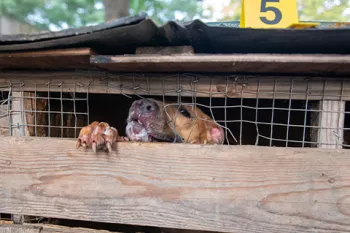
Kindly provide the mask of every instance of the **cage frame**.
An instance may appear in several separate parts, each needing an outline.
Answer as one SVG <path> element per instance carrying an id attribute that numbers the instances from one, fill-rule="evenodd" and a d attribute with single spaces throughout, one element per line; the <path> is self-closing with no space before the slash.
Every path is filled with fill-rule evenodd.
<path id="1" fill-rule="evenodd" d="M 345 206 L 349 205 L 342 198 L 346 198 L 347 176 L 350 159 L 348 150 L 343 150 L 337 140 L 342 140 L 343 133 L 338 131 L 336 139 L 329 128 L 344 128 L 344 117 L 338 116 L 345 113 L 344 107 L 346 99 L 331 92 L 334 98 L 324 100 L 321 95 L 311 97 L 318 101 L 317 109 L 325 112 L 320 116 L 315 116 L 315 123 L 323 127 L 315 133 L 318 144 L 316 148 L 275 148 L 247 146 L 201 145 L 168 144 L 154 145 L 120 143 L 119 157 L 115 156 L 110 161 L 104 156 L 103 164 L 110 169 L 114 166 L 119 168 L 128 164 L 127 159 L 132 159 L 131 166 L 134 171 L 138 170 L 136 161 L 141 158 L 136 154 L 143 152 L 146 158 L 141 160 L 144 165 L 148 161 L 146 157 L 152 155 L 153 162 L 160 161 L 163 166 L 168 165 L 179 166 L 172 171 L 162 171 L 163 175 L 171 179 L 176 179 L 177 172 L 186 172 L 180 168 L 185 160 L 186 169 L 203 162 L 208 170 L 204 171 L 204 176 L 212 177 L 206 185 L 196 187 L 189 181 L 190 192 L 185 188 L 179 189 L 182 195 L 187 192 L 188 197 L 179 195 L 178 199 L 173 196 L 162 196 L 166 200 L 180 200 L 170 207 L 170 212 L 178 217 L 175 222 L 158 208 L 159 215 L 139 214 L 131 211 L 131 217 L 120 217 L 121 211 L 115 211 L 108 217 L 108 206 L 98 206 L 95 210 L 102 211 L 100 217 L 92 213 L 81 216 L 64 204 L 50 206 L 50 202 L 44 201 L 39 210 L 20 209 L 23 202 L 16 203 L 9 195 L 5 195 L 7 199 L 0 199 L 11 201 L 10 207 L 0 205 L 0 212 L 4 210 L 16 215 L 43 215 L 81 220 L 119 223 L 194 230 L 204 230 L 224 232 L 234 232 L 242 230 L 253 233 L 257 228 L 262 232 L 281 232 L 281 227 L 286 230 L 298 229 L 302 232 L 308 232 L 312 229 L 334 229 L 338 232 L 346 232 L 348 228 L 343 217 L 347 213 L 334 210 L 333 205 Z M 74 150 L 74 140 L 58 139 L 45 139 L 27 138 L 25 130 L 14 129 L 13 133 L 14 137 L 5 137 L 0 143 L 5 149 L 1 152 L 4 163 L 2 167 L 14 173 L 14 169 L 25 170 L 27 161 L 15 156 L 20 150 L 29 151 L 26 155 L 31 160 L 40 164 L 41 156 L 45 154 L 37 144 L 43 139 L 51 148 L 50 156 L 60 158 L 64 164 L 71 160 L 73 164 L 81 163 L 88 154 Z M 21 80 L 35 80 L 35 83 L 43 81 L 40 77 L 47 77 L 53 71 L 17 71 L 7 71 L 0 73 L 0 81 L 11 85 L 12 96 L 21 97 L 26 92 L 35 91 L 32 87 L 22 84 Z M 82 91 L 93 82 L 105 83 L 110 75 L 116 75 L 106 71 L 100 71 L 94 68 L 85 74 L 80 74 L 76 79 Z M 283 202 L 266 194 L 274 190 L 273 186 L 285 187 L 287 192 L 304 193 L 312 196 L 310 200 L 305 201 L 305 196 L 291 197 L 290 201 Z M 334 65 L 333 71 L 339 68 L 339 63 L 348 64 L 350 59 L 347 55 L 333 62 L 331 58 L 319 55 L 322 61 L 312 59 L 306 61 L 307 65 L 317 63 L 316 68 L 325 71 L 320 64 Z M 249 98 L 249 94 L 240 96 L 241 90 L 255 85 L 254 76 L 264 76 L 268 79 L 269 75 L 235 74 L 238 79 L 253 78 L 239 84 L 237 89 L 231 96 Z M 232 180 L 228 183 L 235 187 L 229 192 L 237 191 L 237 196 L 231 196 L 222 189 L 215 188 L 216 182 L 225 187 L 225 174 L 229 177 L 246 177 L 248 181 Z M 61 60 L 71 56 L 83 57 L 85 63 L 87 58 L 93 65 L 97 61 L 89 48 L 83 54 L 74 54 L 67 52 L 64 56 L 51 58 Z M 257 187 L 249 185 L 249 176 L 254 174 L 255 164 L 262 169 L 257 171 L 259 177 L 271 177 L 277 181 L 271 183 L 266 179 L 255 179 Z M 21 53 L 16 56 L 6 54 L 14 59 L 28 60 L 38 55 L 43 60 L 52 55 L 48 52 L 37 55 Z M 316 216 L 300 223 L 299 218 L 303 219 L 303 214 L 308 214 L 308 207 L 320 208 L 324 206 L 323 213 L 310 212 Z M 205 195 L 207 187 L 215 187 L 207 195 L 212 197 L 217 190 L 216 199 L 212 201 L 196 197 L 196 191 Z M 77 73 L 73 71 L 58 71 L 55 75 L 68 82 L 71 76 Z M 296 75 L 295 66 L 292 72 L 280 76 L 286 79 L 297 76 L 302 79 L 318 79 L 307 75 Z M 280 62 L 275 58 L 270 61 L 279 71 L 284 69 L 288 61 Z M 194 176 L 199 175 L 198 170 L 194 169 L 184 176 L 180 184 Z M 164 183 L 156 183 L 157 190 L 150 191 L 154 198 L 161 194 L 161 190 Z M 206 212 L 205 208 L 195 210 L 197 205 L 215 206 L 216 212 Z M 300 213 L 295 216 L 289 212 L 288 206 L 295 203 Z M 159 175 L 154 167 L 151 166 L 141 170 L 155 176 Z M 104 87 L 100 89 L 89 89 L 89 93 L 104 93 L 112 90 Z M 278 179 L 278 175 L 274 174 L 274 168 L 280 172 L 285 171 L 285 183 Z M 241 163 L 243 167 L 249 167 L 248 172 L 231 169 L 236 167 L 235 163 Z M 24 192 L 21 188 L 12 186 L 4 189 L 7 194 L 11 191 Z M 99 158 L 89 157 L 87 165 L 99 164 Z M 106 65 L 97 65 L 104 68 L 111 66 L 117 67 L 109 56 Z M 236 65 L 232 62 L 245 56 L 228 56 L 224 59 L 230 58 L 231 66 Z M 175 209 L 179 205 L 186 211 L 194 211 L 192 216 Z M 328 212 L 335 215 L 324 221 L 320 216 Z M 145 56 L 131 55 L 128 59 L 145 59 Z M 38 174 L 38 167 L 24 172 L 28 175 L 33 172 Z M 255 190 L 255 194 L 245 198 L 249 189 Z M 87 65 L 79 63 L 75 69 L 85 69 Z M 317 91 L 325 84 L 321 82 L 313 87 Z M 20 103 L 14 102 L 11 110 L 16 111 Z M 186 55 L 192 60 L 201 59 L 195 55 Z M 183 67 L 176 64 L 171 71 L 179 70 Z M 84 168 L 73 168 L 74 172 L 84 172 Z M 184 157 L 182 151 L 189 151 L 190 158 Z M 52 85 L 53 90 L 61 91 L 59 85 Z M 45 160 L 51 166 L 58 169 L 54 162 Z M 18 118 L 12 120 L 14 124 L 23 120 Z M 218 172 L 217 166 L 229 172 Z M 168 161 L 164 159 L 164 153 L 169 153 Z M 70 195 L 63 194 L 62 198 L 68 200 Z M 296 59 L 295 55 L 290 62 L 295 65 Z M 215 158 L 205 162 L 213 153 Z M 350 88 L 350 86 L 342 86 L 342 91 Z M 190 208 L 182 203 L 186 201 L 190 203 Z M 167 204 L 156 203 L 166 209 Z M 282 227 L 276 220 L 286 223 Z M 250 63 L 254 68 L 255 62 L 248 59 Z M 115 170 L 110 170 L 114 175 L 119 176 Z M 118 189 L 118 185 L 114 184 L 111 188 Z M 55 191 L 63 192 L 62 186 Z M 327 145 L 332 140 L 336 145 Z M 264 215 L 259 217 L 260 211 L 264 211 Z M 278 219 L 274 219 L 274 215 L 279 213 Z M 332 161 L 331 169 L 326 166 Z M 265 88 L 272 88 L 268 82 Z M 93 197 L 102 200 L 95 193 Z M 109 182 L 105 176 L 102 181 Z M 158 53 L 156 59 L 162 59 Z M 61 208 L 69 210 L 59 212 Z M 158 221 L 152 224 L 150 219 Z M 209 55 L 215 60 L 216 55 Z M 227 211 L 232 211 L 235 218 Z M 291 158 L 296 164 L 290 163 Z M 220 91 L 220 84 L 216 88 Z M 33 196 L 40 197 L 39 193 Z M 189 62 L 184 58 L 184 63 Z M 288 55 L 282 55 L 287 59 Z M 243 190 L 240 194 L 237 190 Z M 141 197 L 147 197 L 141 193 Z M 270 160 L 274 161 L 271 166 Z M 301 86 L 295 88 L 306 88 Z M 340 114 L 331 113 L 335 111 Z"/>

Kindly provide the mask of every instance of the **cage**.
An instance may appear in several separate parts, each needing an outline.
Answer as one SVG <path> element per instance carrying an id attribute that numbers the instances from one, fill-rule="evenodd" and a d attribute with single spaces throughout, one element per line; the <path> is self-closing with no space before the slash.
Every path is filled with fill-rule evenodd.
<path id="1" fill-rule="evenodd" d="M 262 77 L 238 75 L 213 75 L 193 73 L 160 74 L 134 73 L 121 74 L 107 73 L 85 73 L 75 72 L 64 76 L 53 74 L 45 78 L 2 84 L 2 133 L 28 135 L 28 136 L 77 138 L 82 127 L 87 125 L 93 121 L 104 121 L 117 128 L 121 135 L 125 135 L 125 128 L 130 106 L 135 100 L 145 98 L 153 98 L 163 102 L 165 106 L 169 105 L 198 107 L 218 125 L 224 129 L 225 138 L 224 145 L 243 145 L 293 147 L 325 147 L 348 148 L 348 117 L 349 81 L 344 78 L 315 78 L 285 77 L 281 76 L 273 77 Z M 13 92 L 12 88 L 22 88 L 24 92 Z M 24 90 L 33 90 L 29 92 Z"/>
<path id="2" fill-rule="evenodd" d="M 125 135 L 126 122 L 131 104 L 136 100 L 147 98 L 153 98 L 163 102 L 174 104 L 177 108 L 181 105 L 200 108 L 203 112 L 212 118 L 216 124 L 223 128 L 225 139 L 223 143 L 228 146 L 245 145 L 260 147 L 308 148 L 312 147 L 342 149 L 348 149 L 349 111 L 349 80 L 345 78 L 305 78 L 285 76 L 250 76 L 246 75 L 185 73 L 167 74 L 133 73 L 90 72 L 56 73 L 35 74 L 36 79 L 20 78 L 16 73 L 16 80 L 8 76 L 6 82 L 2 83 L 1 122 L 2 135 L 63 138 L 77 139 L 80 129 L 93 121 L 104 121 L 117 128 L 121 135 Z M 158 232 L 160 228 L 90 222 L 34 216 L 22 216 L 23 222 L 56 225 L 70 227 L 82 227 L 127 232 Z M 9 219 L 8 215 L 2 214 L 2 219 Z M 180 142 L 166 141 L 171 144 Z"/>
<path id="3" fill-rule="evenodd" d="M 350 128 L 349 111 L 349 36 L 346 29 L 288 30 L 247 30 L 207 25 L 198 21 L 183 25 L 171 22 L 159 28 L 143 17 L 132 17 L 107 24 L 57 33 L 46 33 L 30 36 L 0 37 L 0 86 L 0 132 L 2 136 L 0 156 L 0 220 L 43 227 L 49 232 L 48 227 L 56 232 L 70 232 L 71 228 L 57 229 L 55 225 L 129 232 L 156 232 L 161 229 L 231 232 L 264 232 L 332 230 L 349 231 L 348 205 Z M 118 129 L 120 135 L 125 136 L 129 111 L 134 101 L 146 98 L 158 99 L 166 123 L 169 127 L 181 117 L 195 123 L 209 121 L 222 129 L 224 140 L 217 145 L 191 144 L 175 126 L 168 133 L 174 136 L 160 142 L 120 142 L 116 151 L 110 154 L 85 152 L 74 147 L 81 128 L 95 121 L 103 121 Z M 183 123 L 190 136 L 194 129 Z M 177 116 L 173 122 L 165 116 Z M 196 114 L 199 108 L 204 114 Z"/>

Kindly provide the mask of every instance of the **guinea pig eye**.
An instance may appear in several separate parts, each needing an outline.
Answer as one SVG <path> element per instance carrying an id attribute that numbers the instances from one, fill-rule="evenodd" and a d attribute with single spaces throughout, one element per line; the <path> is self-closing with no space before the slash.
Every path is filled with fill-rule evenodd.
<path id="1" fill-rule="evenodd" d="M 191 115 L 188 111 L 188 110 L 183 107 L 179 107 L 181 108 L 179 109 L 182 115 L 188 118 L 191 118 Z"/>

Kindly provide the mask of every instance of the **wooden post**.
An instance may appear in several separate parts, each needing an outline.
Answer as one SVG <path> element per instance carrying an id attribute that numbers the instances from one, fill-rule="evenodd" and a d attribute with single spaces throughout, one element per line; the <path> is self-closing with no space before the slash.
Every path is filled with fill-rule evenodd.
<path id="1" fill-rule="evenodd" d="M 8 103 L 3 105 L 0 104 L 0 136 L 9 136 L 9 120 L 8 107 Z"/>
<path id="2" fill-rule="evenodd" d="M 26 126 L 25 119 L 23 109 L 23 92 L 12 92 L 11 111 L 10 115 L 11 119 L 11 124 L 10 128 L 12 137 L 13 136 L 28 136 L 28 132 L 26 135 L 25 124 Z"/>
<path id="3" fill-rule="evenodd" d="M 322 100 L 324 101 L 319 101 L 318 105 L 314 109 L 320 110 L 317 112 L 312 112 L 311 117 L 311 125 L 319 127 L 311 129 L 311 141 L 317 142 L 317 147 L 321 148 L 338 149 L 342 149 L 343 145 L 344 136 L 343 127 L 344 129 L 345 107 L 345 101 Z"/>
<path id="4" fill-rule="evenodd" d="M 10 128 L 12 136 L 34 136 L 34 126 L 26 127 L 27 123 L 34 124 L 34 117 L 30 117 L 35 113 L 28 113 L 24 111 L 28 110 L 32 110 L 36 108 L 43 111 L 47 104 L 47 101 L 38 101 L 34 99 L 26 98 L 24 97 L 33 96 L 36 94 L 32 92 L 12 92 L 11 111 L 10 115 L 11 121 L 11 126 Z M 11 218 L 15 224 L 22 224 L 26 221 L 27 217 L 23 215 L 12 215 Z M 44 136 L 45 130 L 40 128 L 40 134 L 35 136 Z M 45 121 L 45 118 L 41 117 L 38 117 L 40 121 Z M 34 101 L 37 101 L 37 106 L 33 105 Z M 43 124 L 43 122 L 40 122 L 36 124 Z"/>
<path id="5" fill-rule="evenodd" d="M 25 124 L 25 119 L 23 115 L 23 92 L 12 92 L 11 107 L 10 117 L 11 119 L 10 124 L 11 136 L 23 136 L 28 136 L 28 134 L 26 135 Z M 23 224 L 24 220 L 24 216 L 22 215 L 11 215 L 11 217 L 12 221 L 16 224 Z"/>

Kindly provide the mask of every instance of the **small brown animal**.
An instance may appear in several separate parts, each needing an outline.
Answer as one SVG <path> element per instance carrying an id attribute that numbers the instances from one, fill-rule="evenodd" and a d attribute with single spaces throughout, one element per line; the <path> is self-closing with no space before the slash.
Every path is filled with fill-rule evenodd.
<path id="1" fill-rule="evenodd" d="M 119 137 L 118 132 L 115 128 L 111 127 L 105 122 L 94 122 L 87 126 L 81 129 L 77 144 L 77 149 L 83 144 L 83 148 L 92 147 L 95 152 L 99 148 L 107 147 L 108 150 L 111 151 L 111 145 L 113 145 L 118 141 L 140 141 L 147 142 L 156 141 L 181 142 L 195 144 L 222 144 L 224 141 L 224 132 L 222 128 L 214 122 L 212 118 L 203 113 L 198 107 L 194 107 L 174 104 L 163 104 L 163 102 L 152 99 L 142 99 L 134 101 L 129 110 L 129 114 L 127 120 L 126 132 L 127 138 L 123 137 Z M 113 137 L 108 137 L 110 133 Z"/>

